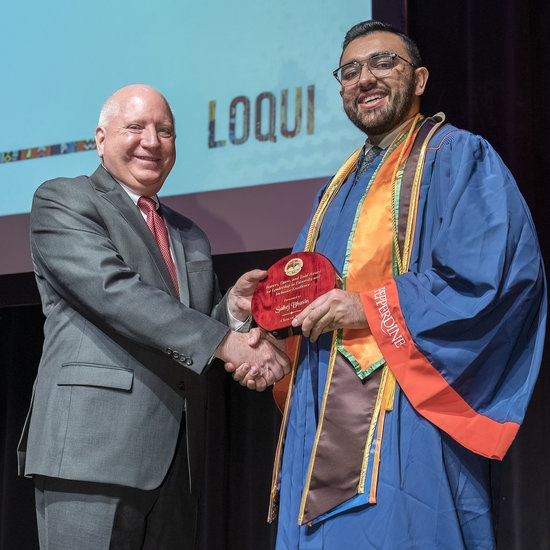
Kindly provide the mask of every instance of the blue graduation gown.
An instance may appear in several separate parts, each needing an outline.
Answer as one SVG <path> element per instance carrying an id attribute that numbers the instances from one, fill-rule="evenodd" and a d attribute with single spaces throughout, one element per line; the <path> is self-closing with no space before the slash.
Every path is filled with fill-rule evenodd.
<path id="1" fill-rule="evenodd" d="M 542 262 L 532 220 L 512 176 L 492 147 L 480 137 L 448 126 L 430 141 L 421 185 L 416 232 L 409 271 L 393 279 L 398 292 L 398 307 L 416 348 L 476 413 L 498 422 L 521 423 L 534 385 L 542 353 L 546 316 L 546 292 Z M 360 494 L 312 525 L 298 526 L 299 509 L 324 392 L 332 334 L 323 334 L 317 343 L 302 342 L 284 447 L 281 477 L 277 550 L 414 549 L 494 549 L 490 502 L 489 459 L 459 443 L 414 408 L 415 395 L 408 395 L 397 385 L 393 410 L 386 414 L 376 504 L 369 504 Z M 359 181 L 351 174 L 329 207 L 315 249 L 329 257 L 338 270 L 342 270 L 356 209 L 382 156 L 378 157 Z M 295 250 L 303 250 L 310 219 L 295 244 Z"/>

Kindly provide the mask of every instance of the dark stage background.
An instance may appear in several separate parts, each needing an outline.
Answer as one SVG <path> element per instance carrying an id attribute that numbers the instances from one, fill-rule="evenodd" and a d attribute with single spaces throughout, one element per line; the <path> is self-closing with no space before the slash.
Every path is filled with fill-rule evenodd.
<path id="1" fill-rule="evenodd" d="M 407 29 L 419 45 L 431 74 L 422 111 L 428 115 L 443 110 L 451 123 L 487 137 L 509 166 L 533 213 L 545 259 L 550 259 L 550 231 L 544 217 L 549 211 L 550 158 L 544 132 L 550 125 L 550 108 L 546 90 L 550 89 L 550 47 L 545 33 L 550 14 L 550 5 L 540 0 L 375 0 L 374 17 Z M 269 393 L 257 394 L 248 392 L 230 380 L 221 370 L 209 373 L 210 393 L 206 497 L 204 503 L 202 532 L 204 550 L 269 550 L 274 545 L 274 528 L 265 524 L 273 450 L 280 420 Z M 43 320 L 31 274 L 0 276 L 0 550 L 32 550 L 37 549 L 32 482 L 15 477 L 15 448 L 25 415 L 40 354 Z M 499 550 L 550 549 L 550 474 L 548 469 L 550 409 L 547 398 L 550 388 L 547 352 L 523 427 L 503 462 L 494 464 L 495 504 Z M 219 256 L 215 258 L 222 286 L 228 287 L 244 269 L 267 266 L 288 251 L 273 251 Z"/>

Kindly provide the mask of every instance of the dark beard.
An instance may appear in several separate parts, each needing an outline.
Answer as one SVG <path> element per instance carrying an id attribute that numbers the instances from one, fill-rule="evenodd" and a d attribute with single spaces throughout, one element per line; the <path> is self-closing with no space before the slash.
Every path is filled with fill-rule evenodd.
<path id="1" fill-rule="evenodd" d="M 375 136 L 384 135 L 389 133 L 403 122 L 414 100 L 415 79 L 414 76 L 407 81 L 405 88 L 395 97 L 393 103 L 390 108 L 384 115 L 382 119 L 377 124 L 368 126 L 360 119 L 357 109 L 349 108 L 344 104 L 344 109 L 350 121 L 360 130 L 368 136 Z"/>

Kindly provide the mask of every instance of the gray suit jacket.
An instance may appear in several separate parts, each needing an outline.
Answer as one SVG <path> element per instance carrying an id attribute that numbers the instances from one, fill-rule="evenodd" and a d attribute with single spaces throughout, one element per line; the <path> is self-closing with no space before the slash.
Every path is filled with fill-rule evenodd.
<path id="1" fill-rule="evenodd" d="M 186 407 L 188 449 L 194 489 L 200 484 L 205 412 L 203 378 L 199 376 L 228 330 L 225 302 L 221 302 L 206 236 L 192 221 L 163 206 L 161 211 L 167 224 L 178 274 L 181 302 L 177 300 L 169 274 L 153 236 L 136 205 L 101 165 L 92 176 L 47 181 L 36 190 L 31 213 L 31 234 L 33 262 L 46 320 L 44 346 L 30 409 L 19 447 L 20 473 L 119 484 L 148 490 L 160 486 L 174 453 L 183 412 Z"/>

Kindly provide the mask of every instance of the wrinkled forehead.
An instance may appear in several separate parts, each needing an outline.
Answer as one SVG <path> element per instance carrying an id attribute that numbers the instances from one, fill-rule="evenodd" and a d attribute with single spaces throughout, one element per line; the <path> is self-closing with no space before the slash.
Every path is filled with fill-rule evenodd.
<path id="1" fill-rule="evenodd" d="M 117 102 L 117 107 L 115 116 L 119 122 L 132 120 L 168 124 L 174 125 L 174 120 L 171 109 L 164 97 L 160 95 L 133 95 L 121 98 Z"/>
<path id="2" fill-rule="evenodd" d="M 353 61 L 364 61 L 376 54 L 382 52 L 393 52 L 408 59 L 406 46 L 403 40 L 398 35 L 387 32 L 373 32 L 355 39 L 351 41 L 342 53 L 340 60 L 340 66 Z"/>

